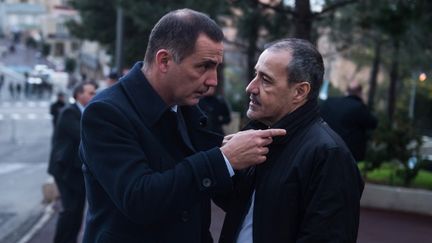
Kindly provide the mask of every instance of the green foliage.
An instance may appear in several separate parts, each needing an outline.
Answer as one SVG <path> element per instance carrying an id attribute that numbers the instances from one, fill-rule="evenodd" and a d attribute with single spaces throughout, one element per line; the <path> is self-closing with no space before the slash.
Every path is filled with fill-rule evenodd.
<path id="1" fill-rule="evenodd" d="M 241 77 L 244 76 L 244 72 L 238 68 L 232 67 L 226 67 L 224 71 L 225 85 L 225 95 L 229 102 L 232 110 L 240 113 L 244 112 L 246 105 L 246 98 L 244 94 L 245 85 Z"/>
<path id="2" fill-rule="evenodd" d="M 97 41 L 106 47 L 109 53 L 113 55 L 115 52 L 116 28 L 116 8 L 120 2 L 124 12 L 123 45 L 124 67 L 130 67 L 137 61 L 142 60 L 144 56 L 150 31 L 159 18 L 169 11 L 180 8 L 190 8 L 198 11 L 202 11 L 213 17 L 220 13 L 224 13 L 225 1 L 214 1 L 182 0 L 178 1 L 170 0 L 151 1 L 147 0 L 140 1 L 126 0 L 119 1 L 117 0 L 107 0 L 103 1 L 97 0 L 72 0 L 71 5 L 79 11 L 81 16 L 81 22 L 69 22 L 67 25 L 73 35 L 81 39 Z"/>
<path id="3" fill-rule="evenodd" d="M 392 87 L 397 87 L 388 94 L 386 101 L 390 111 L 395 108 L 392 104 L 397 93 L 403 85 L 399 81 L 404 79 L 409 78 L 414 70 L 431 70 L 427 66 L 432 60 L 432 47 L 430 44 L 431 37 L 432 5 L 431 1 L 421 0 L 416 1 L 406 0 L 383 0 L 379 1 L 369 0 L 358 1 L 357 4 L 338 9 L 332 16 L 331 21 L 323 21 L 323 25 L 331 28 L 331 36 L 336 45 L 339 50 L 351 49 L 345 54 L 360 66 L 371 66 L 375 60 L 389 71 Z M 381 46 L 379 54 L 372 51 L 377 45 Z M 374 90 L 369 90 L 373 94 Z"/>
<path id="4" fill-rule="evenodd" d="M 402 175 L 401 177 L 400 171 L 402 171 L 400 165 L 396 163 L 385 162 L 379 167 L 367 172 L 367 174 L 363 174 L 367 179 L 368 182 L 397 186 L 405 186 L 404 179 Z M 420 188 L 425 189 L 432 190 L 432 172 L 423 169 L 419 169 L 418 173 L 412 180 L 409 187 L 416 188 Z M 363 171 L 364 163 L 359 163 L 359 169 Z M 429 163 L 432 163 L 430 160 Z"/>
<path id="5" fill-rule="evenodd" d="M 417 174 L 423 163 L 419 155 L 419 151 L 422 144 L 421 138 L 408 119 L 406 115 L 401 112 L 396 115 L 394 122 L 392 122 L 385 117 L 381 117 L 379 125 L 370 144 L 367 155 L 364 171 L 370 171 L 380 167 L 384 161 L 390 161 L 400 166 L 395 172 L 397 176 L 403 178 L 404 186 L 409 186 L 411 182 Z M 410 164 L 411 160 L 420 161 L 417 163 Z"/>

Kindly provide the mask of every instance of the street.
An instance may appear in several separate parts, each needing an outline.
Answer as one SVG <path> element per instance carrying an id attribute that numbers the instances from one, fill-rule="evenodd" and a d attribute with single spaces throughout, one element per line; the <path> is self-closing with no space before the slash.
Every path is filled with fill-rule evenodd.
<path id="1" fill-rule="evenodd" d="M 19 101 L 11 102 L 3 100 L 0 104 L 0 193 L 1 197 L 0 206 L 0 242 L 14 242 L 33 225 L 42 213 L 42 184 L 47 180 L 48 176 L 46 172 L 52 128 L 51 118 L 48 113 L 48 101 Z"/>

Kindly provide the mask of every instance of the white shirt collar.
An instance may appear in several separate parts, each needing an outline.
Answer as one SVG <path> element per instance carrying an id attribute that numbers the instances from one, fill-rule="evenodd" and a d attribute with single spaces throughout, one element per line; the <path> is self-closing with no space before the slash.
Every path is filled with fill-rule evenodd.
<path id="1" fill-rule="evenodd" d="M 177 113 L 178 105 L 175 105 L 171 107 L 171 110 Z"/>
<path id="2" fill-rule="evenodd" d="M 77 105 L 81 113 L 83 113 L 84 110 L 84 106 L 77 101 L 76 100 L 76 105 Z"/>

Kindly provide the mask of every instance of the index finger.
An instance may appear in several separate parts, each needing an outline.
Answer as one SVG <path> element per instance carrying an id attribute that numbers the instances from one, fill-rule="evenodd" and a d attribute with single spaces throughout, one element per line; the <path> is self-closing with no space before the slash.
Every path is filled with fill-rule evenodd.
<path id="1" fill-rule="evenodd" d="M 258 135 L 262 137 L 268 137 L 281 136 L 286 135 L 286 130 L 284 129 L 276 129 L 272 128 L 274 129 L 270 129 L 262 130 L 258 131 Z"/>

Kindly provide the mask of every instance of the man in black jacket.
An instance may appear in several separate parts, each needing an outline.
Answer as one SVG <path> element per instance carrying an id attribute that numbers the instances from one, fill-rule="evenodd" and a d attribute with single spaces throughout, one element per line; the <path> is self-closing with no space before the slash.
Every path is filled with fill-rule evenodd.
<path id="1" fill-rule="evenodd" d="M 247 115 L 252 121 L 246 129 L 284 128 L 287 132 L 287 136 L 274 138 L 273 143 L 268 146 L 269 151 L 266 163 L 254 166 L 244 171 L 237 171 L 234 177 L 234 190 L 221 205 L 227 212 L 219 242 L 259 243 L 318 242 L 356 242 L 359 219 L 359 203 L 364 184 L 354 159 L 340 137 L 323 122 L 318 113 L 317 97 L 322 80 L 324 70 L 322 58 L 318 51 L 307 41 L 298 39 L 284 39 L 271 44 L 261 55 L 255 67 L 256 75 L 246 88 L 250 101 Z M 230 141 L 231 136 L 227 136 L 224 142 Z"/>
<path id="2" fill-rule="evenodd" d="M 215 88 L 210 88 L 208 93 L 205 97 L 201 98 L 199 102 L 199 106 L 204 112 L 207 117 L 207 127 L 212 131 L 218 134 L 224 135 L 223 125 L 228 124 L 231 120 L 231 116 L 229 107 L 223 96 L 215 94 Z"/>
<path id="3" fill-rule="evenodd" d="M 369 133 L 377 127 L 377 120 L 364 103 L 362 99 L 362 86 L 356 82 L 352 82 L 347 89 L 347 96 L 343 97 L 331 97 L 321 104 L 321 114 L 323 118 L 335 132 L 339 134 L 345 142 L 352 153 L 357 162 L 364 160 Z"/>
<path id="4" fill-rule="evenodd" d="M 96 84 L 83 82 L 78 84 L 74 89 L 73 96 L 76 102 L 67 106 L 61 110 L 54 132 L 51 155 L 48 170 L 49 174 L 53 175 L 57 186 L 59 190 L 62 204 L 62 210 L 59 215 L 54 238 L 54 243 L 68 243 L 77 242 L 77 237 L 80 231 L 82 221 L 85 198 L 85 191 L 83 175 L 81 168 L 82 164 L 78 155 L 78 151 L 80 140 L 80 124 L 81 114 L 88 103 L 95 94 L 96 88 Z"/>

